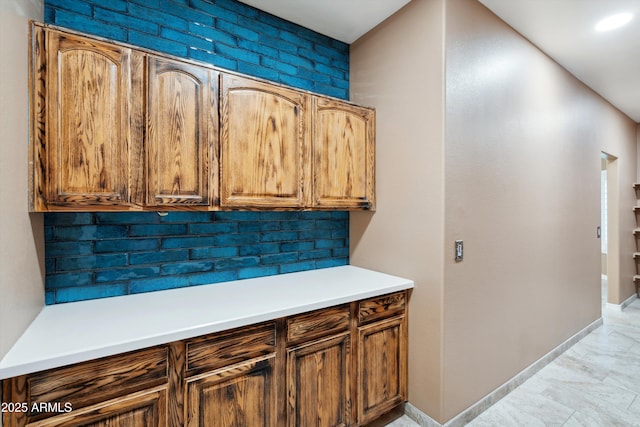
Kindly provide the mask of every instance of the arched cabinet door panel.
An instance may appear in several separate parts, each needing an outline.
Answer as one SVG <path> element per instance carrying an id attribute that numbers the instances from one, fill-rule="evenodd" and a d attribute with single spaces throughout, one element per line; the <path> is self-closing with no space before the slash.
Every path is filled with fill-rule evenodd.
<path id="1" fill-rule="evenodd" d="M 375 112 L 371 109 L 360 107 L 330 99 L 318 97 L 314 101 L 313 172 L 313 207 L 345 209 L 366 209 L 373 210 L 375 206 Z"/>
<path id="2" fill-rule="evenodd" d="M 221 207 L 273 208 L 299 208 L 307 206 L 305 186 L 310 176 L 309 140 L 310 118 L 309 110 L 310 96 L 301 92 L 236 76 L 223 74 L 221 91 L 222 99 L 221 128 L 221 189 Z"/>
<path id="3" fill-rule="evenodd" d="M 130 205 L 129 183 L 131 163 L 129 147 L 133 139 L 139 137 L 130 125 L 130 116 L 142 108 L 141 100 L 136 101 L 132 95 L 135 77 L 132 73 L 133 64 L 140 64 L 143 58 L 130 49 L 58 31 L 49 31 L 40 40 L 46 39 L 46 73 L 43 90 L 46 94 L 46 127 L 44 131 L 46 151 L 44 162 L 45 187 L 42 191 L 48 205 L 56 207 L 105 208 Z"/>
<path id="4" fill-rule="evenodd" d="M 207 206 L 210 202 L 213 178 L 215 167 L 209 167 L 215 159 L 214 149 L 217 143 L 217 71 L 178 61 L 152 56 L 148 56 L 147 126 L 146 145 L 147 169 L 147 206 Z"/>

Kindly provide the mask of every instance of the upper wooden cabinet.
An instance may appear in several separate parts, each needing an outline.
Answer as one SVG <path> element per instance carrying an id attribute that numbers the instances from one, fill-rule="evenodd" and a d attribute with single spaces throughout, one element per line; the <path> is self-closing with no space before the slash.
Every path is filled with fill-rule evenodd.
<path id="1" fill-rule="evenodd" d="M 34 145 L 36 159 L 41 163 L 36 166 L 36 193 L 34 202 L 36 211 L 48 207 L 96 209 L 130 204 L 130 177 L 132 162 L 130 146 L 133 140 L 141 138 L 141 132 L 130 125 L 130 117 L 140 113 L 143 103 L 132 96 L 135 79 L 141 77 L 132 75 L 133 62 L 140 63 L 141 57 L 130 49 L 57 31 L 36 34 L 34 52 L 39 60 L 38 77 L 34 80 L 35 88 L 32 97 L 32 106 L 37 101 L 34 137 L 38 139 Z"/>
<path id="2" fill-rule="evenodd" d="M 221 207 L 236 207 L 308 208 L 329 209 L 375 209 L 375 114 L 374 110 L 323 97 L 308 95 L 302 92 L 224 73 L 222 78 L 221 149 Z"/>
<path id="3" fill-rule="evenodd" d="M 310 118 L 310 96 L 301 92 L 233 75 L 223 74 L 221 93 L 221 207 L 252 207 L 301 208 L 307 206 L 305 185 L 310 175 L 309 140 Z"/>
<path id="4" fill-rule="evenodd" d="M 210 65 L 199 64 L 34 23 L 32 27 L 31 61 L 31 118 L 30 209 L 34 211 L 74 210 L 79 211 L 123 210 L 244 209 L 375 209 L 374 155 L 375 111 L 345 102 L 218 70 Z"/>
<path id="5" fill-rule="evenodd" d="M 218 186 L 213 185 L 217 159 L 215 150 L 218 131 L 217 102 L 217 89 L 218 75 L 217 71 L 195 65 L 154 56 L 148 56 L 148 73 L 147 96 L 148 101 L 146 146 L 147 176 L 146 206 L 207 206 L 214 197 L 210 192 Z"/>
<path id="6" fill-rule="evenodd" d="M 321 208 L 375 209 L 375 140 L 375 114 L 373 110 L 326 98 L 316 97 L 314 101 L 313 168 L 313 206 Z"/>
<path id="7" fill-rule="evenodd" d="M 83 36 L 34 25 L 32 32 L 32 111 L 34 127 L 32 134 L 32 193 L 31 208 L 36 211 L 59 210 L 207 209 L 217 206 L 218 88 L 218 71 L 211 68 L 149 54 L 133 49 Z"/>

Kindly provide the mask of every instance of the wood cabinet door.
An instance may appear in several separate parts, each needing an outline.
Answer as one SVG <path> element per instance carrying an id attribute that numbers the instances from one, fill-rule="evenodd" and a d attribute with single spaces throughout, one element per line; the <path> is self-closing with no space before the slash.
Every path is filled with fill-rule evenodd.
<path id="1" fill-rule="evenodd" d="M 363 326 L 358 328 L 358 360 L 357 364 L 358 404 L 358 424 L 363 425 L 377 418 L 405 400 L 407 395 L 406 346 L 406 340 L 405 315 Z"/>
<path id="2" fill-rule="evenodd" d="M 350 333 L 345 333 L 288 349 L 286 374 L 287 382 L 287 426 L 292 427 L 333 427 L 350 425 L 351 411 L 350 366 Z"/>
<path id="3" fill-rule="evenodd" d="M 335 100 L 318 97 L 314 99 L 313 170 L 313 206 L 321 208 L 350 209 L 375 209 L 375 114 L 374 110 L 356 106 Z"/>
<path id="4" fill-rule="evenodd" d="M 63 414 L 28 424 L 29 427 L 150 427 L 167 427 L 167 391 L 164 387 L 151 390 L 147 390 L 78 410 L 72 410 L 67 414 Z"/>
<path id="5" fill-rule="evenodd" d="M 221 207 L 280 208 L 299 208 L 307 205 L 308 192 L 305 188 L 310 176 L 309 150 L 310 146 L 309 132 L 310 124 L 309 95 L 296 91 L 236 76 L 222 74 L 221 159 Z"/>
<path id="6" fill-rule="evenodd" d="M 276 427 L 276 413 L 275 388 L 272 383 L 275 366 L 275 353 L 267 357 L 253 359 L 187 380 L 186 389 L 187 396 L 186 401 L 187 427 Z"/>
<path id="7" fill-rule="evenodd" d="M 135 54 L 130 49 L 78 36 L 55 31 L 48 31 L 46 39 L 46 137 L 45 184 L 46 202 L 50 207 L 93 208 L 97 209 L 129 205 L 130 199 L 129 187 L 130 155 L 129 147 L 133 136 L 129 118 L 133 109 L 142 109 L 142 100 L 133 98 L 131 90 L 132 86 L 131 57 Z"/>
<path id="8" fill-rule="evenodd" d="M 146 205 L 151 206 L 208 206 L 213 195 L 210 192 L 216 184 L 216 164 L 210 163 L 217 160 L 214 152 L 218 136 L 217 97 L 218 73 L 210 69 L 178 61 L 149 55 L 148 60 L 148 92 L 146 149 L 147 163 L 147 192 Z"/>

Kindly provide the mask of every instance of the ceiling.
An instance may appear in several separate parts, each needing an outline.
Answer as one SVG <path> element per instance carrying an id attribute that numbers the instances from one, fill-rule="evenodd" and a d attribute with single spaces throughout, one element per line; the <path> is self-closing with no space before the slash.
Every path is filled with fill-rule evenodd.
<path id="1" fill-rule="evenodd" d="M 478 0 L 566 69 L 635 121 L 640 123 L 640 0 Z M 411 0 L 240 0 L 245 3 L 318 32 L 348 43 L 353 42 Z M 597 21 L 612 14 L 621 12 L 630 12 L 635 16 L 627 26 L 605 33 L 598 33 L 593 29 Z"/>
<path id="2" fill-rule="evenodd" d="M 240 0 L 241 2 L 252 6 L 320 33 L 350 44 L 356 40 L 410 1 L 411 0 Z"/>
<path id="3" fill-rule="evenodd" d="M 640 123 L 640 0 L 478 0 L 566 69 L 635 121 Z M 622 12 L 628 12 L 635 15 L 628 25 L 609 32 L 601 33 L 595 31 L 595 25 L 600 19 Z"/>

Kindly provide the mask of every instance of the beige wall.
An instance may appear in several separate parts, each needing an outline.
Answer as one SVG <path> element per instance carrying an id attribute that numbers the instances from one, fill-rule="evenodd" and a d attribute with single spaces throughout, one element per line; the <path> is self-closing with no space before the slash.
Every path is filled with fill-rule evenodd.
<path id="1" fill-rule="evenodd" d="M 356 102 L 377 107 L 377 148 L 377 213 L 352 213 L 350 228 L 351 264 L 407 277 L 415 281 L 410 310 L 410 328 L 409 393 L 413 403 L 429 414 L 440 414 L 442 402 L 441 363 L 442 316 L 444 191 L 443 110 L 443 0 L 425 1 L 414 0 L 380 26 L 351 46 L 351 95 Z"/>
<path id="2" fill-rule="evenodd" d="M 619 233 L 622 246 L 619 253 L 622 294 L 615 300 L 631 295 L 631 209 L 633 192 L 630 188 L 636 173 L 635 124 L 591 91 L 474 0 L 448 0 L 446 18 L 445 242 L 465 239 L 466 260 L 457 264 L 446 256 L 444 307 L 444 383 L 445 419 L 457 414 L 600 316 L 600 244 L 595 231 L 600 222 L 600 151 L 616 156 L 620 192 L 618 196 L 619 224 L 609 232 Z"/>
<path id="3" fill-rule="evenodd" d="M 0 67 L 0 178 L 3 206 L 0 212 L 0 359 L 2 358 L 39 311 L 44 303 L 44 265 L 43 220 L 42 215 L 29 215 L 27 193 L 28 179 L 28 18 L 42 20 L 43 12 L 43 0 L 0 0 L 0 49 L 2 60 Z"/>
<path id="4" fill-rule="evenodd" d="M 631 241 L 633 192 L 628 190 L 636 175 L 636 124 L 601 99 L 474 0 L 414 0 L 399 13 L 351 46 L 352 97 L 377 108 L 378 213 L 351 216 L 352 263 L 412 278 L 417 281 L 410 308 L 410 402 L 441 423 L 463 411 L 600 316 L 600 245 L 595 233 L 600 221 L 600 151 L 617 156 L 618 184 L 621 300 L 631 295 Z M 453 261 L 453 246 L 456 239 L 465 240 L 465 260 L 459 263 Z"/>

